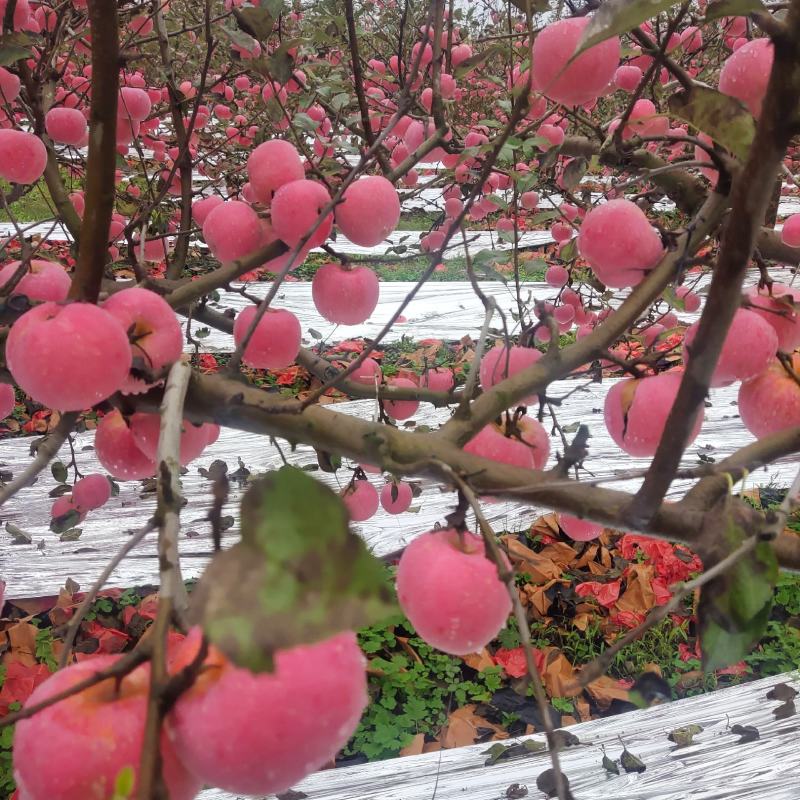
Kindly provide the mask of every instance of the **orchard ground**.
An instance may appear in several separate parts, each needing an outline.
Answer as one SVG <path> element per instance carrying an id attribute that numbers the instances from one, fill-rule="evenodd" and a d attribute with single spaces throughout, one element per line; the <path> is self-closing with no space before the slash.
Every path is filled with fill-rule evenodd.
<path id="1" fill-rule="evenodd" d="M 695 573 L 697 563 L 686 549 L 669 545 L 649 550 L 639 548 L 635 537 L 606 532 L 599 541 L 582 544 L 565 540 L 552 516 L 540 518 L 528 531 L 503 534 L 518 572 L 517 583 L 527 606 L 536 609 L 531 629 L 554 721 L 558 726 L 619 713 L 642 705 L 635 692 L 642 688 L 649 703 L 654 692 L 662 692 L 660 702 L 694 695 L 753 679 L 793 671 L 800 662 L 800 576 L 785 574 L 780 578 L 766 635 L 742 661 L 726 669 L 706 674 L 701 668 L 696 628 L 688 601 L 682 613 L 666 619 L 615 657 L 607 677 L 595 681 L 583 692 L 569 692 L 576 668 L 591 661 L 624 630 L 635 624 L 659 601 L 652 588 Z M 335 761 L 342 765 L 491 741 L 503 741 L 541 728 L 539 713 L 529 691 L 519 693 L 526 662 L 513 619 L 487 647 L 462 659 L 438 652 L 417 637 L 408 620 L 400 616 L 386 624 L 360 631 L 359 642 L 368 659 L 370 703 L 354 736 Z M 16 709 L 57 666 L 65 622 L 81 596 L 69 582 L 58 597 L 8 601 L 0 643 L 5 662 L 0 669 L 0 715 Z M 157 610 L 157 589 L 153 586 L 106 590 L 92 606 L 75 645 L 77 655 L 128 653 L 152 625 Z M 0 792 L 7 797 L 13 788 L 11 769 L 11 728 L 0 737 Z M 779 504 L 783 492 L 770 486 L 748 493 L 749 501 L 769 507 Z M 641 681 L 642 675 L 662 677 L 664 682 Z M 393 580 L 394 568 L 387 565 L 387 580 Z M 800 531 L 800 520 L 791 526 Z"/>

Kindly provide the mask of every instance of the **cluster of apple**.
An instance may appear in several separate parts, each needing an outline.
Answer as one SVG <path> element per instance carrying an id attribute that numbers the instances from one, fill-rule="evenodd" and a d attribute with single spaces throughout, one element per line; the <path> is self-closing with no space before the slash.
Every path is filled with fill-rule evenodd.
<path id="1" fill-rule="evenodd" d="M 75 482 L 70 493 L 58 497 L 54 502 L 51 508 L 51 516 L 55 521 L 70 515 L 74 515 L 74 524 L 83 521 L 86 517 L 89 511 L 95 510 L 103 506 L 111 498 L 112 488 L 111 483 L 107 477 L 98 473 L 87 475 Z"/>
<path id="2" fill-rule="evenodd" d="M 79 411 L 96 405 L 116 392 L 138 395 L 162 380 L 167 369 L 182 356 L 182 334 L 175 313 L 161 296 L 144 288 L 132 288 L 119 291 L 100 304 L 64 303 L 70 280 L 62 268 L 53 262 L 36 261 L 14 291 L 23 292 L 32 300 L 44 301 L 24 313 L 11 327 L 6 343 L 6 362 L 16 384 L 36 401 L 59 411 Z M 137 479 L 154 475 L 159 431 L 159 415 L 140 411 L 127 418 L 114 409 L 101 419 L 94 440 L 100 463 L 114 478 Z M 213 424 L 194 425 L 183 421 L 180 456 L 184 465 L 196 457 L 218 437 L 219 427 Z M 15 272 L 17 261 L 0 271 L 0 282 Z M 60 498 L 59 511 L 67 511 L 66 498 Z"/>
<path id="3" fill-rule="evenodd" d="M 282 792 L 332 759 L 354 733 L 367 702 L 365 662 L 353 632 L 344 632 L 319 642 L 276 652 L 274 672 L 257 674 L 236 666 L 212 645 L 197 679 L 168 712 L 160 742 L 164 776 L 172 800 L 191 800 L 205 784 L 248 796 Z M 14 746 L 15 777 L 23 800 L 108 800 L 123 769 L 139 764 L 142 752 L 151 666 L 145 663 L 120 679 L 110 678 L 53 705 L 17 724 Z M 428 532 L 416 538 L 405 550 L 397 567 L 397 595 L 403 610 L 423 640 L 446 653 L 462 655 L 478 651 L 499 634 L 512 608 L 509 593 L 478 535 L 450 528 Z M 34 705 L 69 689 L 99 671 L 111 668 L 121 656 L 96 656 L 57 672 L 33 692 L 27 704 Z M 169 652 L 169 668 L 172 675 L 194 660 L 201 640 L 197 627 Z M 601 527 L 563 514 L 559 522 L 567 535 L 582 542 L 599 536 Z"/>
<path id="4" fill-rule="evenodd" d="M 353 633 L 344 632 L 317 643 L 296 647 L 276 653 L 274 672 L 257 674 L 235 666 L 212 646 L 197 681 L 179 698 L 166 719 L 160 742 L 164 778 L 171 800 L 192 800 L 206 785 L 253 796 L 282 792 L 333 758 L 354 732 L 367 701 L 365 661 Z M 127 769 L 138 771 L 143 745 L 151 668 L 147 662 L 120 679 L 110 678 L 55 704 L 17 724 L 14 739 L 14 776 L 23 800 L 106 800 L 113 796 L 118 777 Z M 85 659 L 54 674 L 34 691 L 27 702 L 35 705 L 114 665 L 121 656 L 105 655 Z M 170 650 L 169 669 L 174 674 L 193 660 L 200 644 L 200 629 L 193 629 L 184 641 Z"/>
<path id="5" fill-rule="evenodd" d="M 242 200 L 227 200 L 214 196 L 195 201 L 193 214 L 213 255 L 223 263 L 238 260 L 275 241 L 282 241 L 290 251 L 261 265 L 264 269 L 279 272 L 292 260 L 292 268 L 299 266 L 312 248 L 322 245 L 330 235 L 335 221 L 340 231 L 356 244 L 367 247 L 378 245 L 395 229 L 400 217 L 400 202 L 394 186 L 383 176 L 361 176 L 345 189 L 335 211 L 321 217 L 321 212 L 331 204 L 331 196 L 324 184 L 305 178 L 305 167 L 295 147 L 287 141 L 275 139 L 261 144 L 251 152 L 247 162 L 249 192 L 257 206 L 269 209 L 269 220 L 261 217 L 254 206 Z M 315 276 L 312 287 L 313 301 L 320 314 L 329 321 L 348 325 L 359 324 L 369 318 L 378 303 L 379 289 L 377 275 L 367 267 L 330 264 L 323 265 Z M 300 347 L 301 329 L 296 316 L 285 309 L 270 309 L 260 320 L 244 352 L 244 361 L 254 367 L 275 369 L 287 366 L 295 360 Z M 235 322 L 234 335 L 237 345 L 242 342 L 253 321 L 257 309 L 250 307 L 239 314 Z"/>

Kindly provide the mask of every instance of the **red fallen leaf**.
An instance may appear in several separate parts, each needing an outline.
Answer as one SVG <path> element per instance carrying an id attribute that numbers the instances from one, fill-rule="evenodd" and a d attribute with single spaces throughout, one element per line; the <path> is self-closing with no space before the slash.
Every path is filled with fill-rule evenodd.
<path id="1" fill-rule="evenodd" d="M 727 675 L 740 676 L 748 674 L 749 670 L 744 660 L 737 663 L 722 669 L 716 670 L 716 675 L 718 676 Z"/>
<path id="2" fill-rule="evenodd" d="M 442 346 L 444 342 L 440 339 L 434 338 L 429 338 L 418 341 L 418 345 L 423 347 L 430 346 Z"/>
<path id="3" fill-rule="evenodd" d="M 129 627 L 133 619 L 137 614 L 137 609 L 132 606 L 126 606 L 122 612 L 122 621 L 125 628 Z"/>
<path id="4" fill-rule="evenodd" d="M 652 580 L 651 586 L 655 594 L 656 604 L 661 605 L 665 604 L 672 598 L 672 594 L 666 582 L 663 578 L 657 577 Z"/>
<path id="5" fill-rule="evenodd" d="M 156 619 L 158 607 L 158 594 L 155 593 L 143 598 L 137 609 L 140 616 L 152 620 Z"/>
<path id="6" fill-rule="evenodd" d="M 527 674 L 527 666 L 523 647 L 511 648 L 513 649 L 500 648 L 496 651 L 493 657 L 496 664 L 502 667 L 509 676 L 517 678 Z M 544 671 L 546 655 L 542 650 L 534 649 L 535 663 L 537 669 L 540 674 Z"/>
<path id="7" fill-rule="evenodd" d="M 278 371 L 274 374 L 278 375 L 276 383 L 281 386 L 292 386 L 296 381 L 300 371 L 299 366 L 292 366 L 285 369 Z"/>
<path id="8" fill-rule="evenodd" d="M 580 597 L 592 596 L 597 600 L 600 605 L 609 608 L 615 604 L 619 597 L 622 581 L 618 580 L 605 583 L 594 581 L 586 582 L 579 584 L 575 587 L 576 594 Z"/>
<path id="9" fill-rule="evenodd" d="M 8 712 L 10 703 L 24 703 L 36 687 L 49 677 L 51 673 L 45 664 L 38 663 L 28 667 L 17 660 L 6 664 L 6 675 L 3 685 L 0 689 L 0 715 L 4 715 Z"/>
<path id="10" fill-rule="evenodd" d="M 100 624 L 95 620 L 84 627 L 84 634 L 90 638 L 94 638 L 98 640 L 98 646 L 97 653 L 113 654 L 121 652 L 129 641 L 131 637 L 119 630 L 105 627 Z"/>
<path id="11" fill-rule="evenodd" d="M 643 622 L 646 616 L 642 613 L 630 611 L 621 611 L 610 617 L 611 622 L 621 627 L 634 628 Z"/>
<path id="12" fill-rule="evenodd" d="M 402 315 L 398 317 L 396 321 L 398 323 L 405 323 L 408 321 L 406 317 L 403 315 Z"/>
<path id="13" fill-rule="evenodd" d="M 205 373 L 213 373 L 218 371 L 219 365 L 214 355 L 210 353 L 201 354 L 198 361 L 200 370 Z"/>
<path id="14" fill-rule="evenodd" d="M 360 342 L 351 340 L 347 340 L 336 345 L 336 352 L 348 352 L 359 353 L 363 350 L 365 346 L 364 342 Z"/>
<path id="15" fill-rule="evenodd" d="M 678 652 L 680 660 L 684 662 L 694 659 L 700 659 L 701 657 L 699 640 L 697 640 L 693 646 L 686 643 L 678 643 Z"/>
<path id="16" fill-rule="evenodd" d="M 702 568 L 702 563 L 698 556 L 683 546 L 671 544 L 667 542 L 640 535 L 626 534 L 618 541 L 618 548 L 622 556 L 629 561 L 634 559 L 637 549 L 643 551 L 654 566 L 658 577 L 663 578 L 667 585 L 686 580 L 694 572 L 699 572 Z"/>

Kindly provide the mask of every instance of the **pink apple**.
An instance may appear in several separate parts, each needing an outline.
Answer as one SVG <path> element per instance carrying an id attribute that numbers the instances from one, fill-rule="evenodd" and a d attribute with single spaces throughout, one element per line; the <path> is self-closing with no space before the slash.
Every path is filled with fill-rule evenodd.
<path id="1" fill-rule="evenodd" d="M 71 279 L 63 267 L 57 263 L 41 259 L 31 259 L 28 270 L 17 284 L 10 296 L 26 295 L 31 301 L 48 301 L 61 302 L 66 300 L 71 284 Z M 21 261 L 12 261 L 3 266 L 0 270 L 0 287 L 6 284 L 16 273 Z"/>
<path id="2" fill-rule="evenodd" d="M 606 397 L 604 411 L 606 427 L 612 438 L 619 447 L 631 456 L 640 457 L 653 456 L 665 431 L 667 419 L 675 400 L 683 373 L 672 371 L 641 379 L 628 379 L 619 381 L 612 386 Z M 704 413 L 701 408 L 697 413 L 688 443 L 694 441 L 702 425 Z"/>
<path id="3" fill-rule="evenodd" d="M 371 483 L 364 479 L 357 479 L 348 486 L 342 494 L 342 498 L 352 520 L 356 522 L 362 522 L 368 520 L 376 513 L 379 503 L 379 497 L 377 491 Z"/>
<path id="4" fill-rule="evenodd" d="M 105 470 L 115 478 L 122 480 L 138 480 L 154 476 L 156 469 L 155 460 L 146 456 L 137 445 L 127 421 L 118 410 L 114 409 L 103 417 L 98 424 L 95 434 L 95 452 L 98 460 Z"/>
<path id="5" fill-rule="evenodd" d="M 40 138 L 31 133 L 8 128 L 0 130 L 0 177 L 12 183 L 23 184 L 32 184 L 37 182 L 44 172 L 47 160 L 47 151 Z"/>
<path id="6" fill-rule="evenodd" d="M 88 408 L 110 396 L 123 385 L 131 365 L 131 353 L 125 332 L 115 319 L 104 310 L 88 303 L 74 303 L 67 305 L 46 302 L 27 311 L 12 326 L 6 342 L 6 362 L 17 384 L 36 401 L 46 406 L 63 411 L 78 411 Z"/>
<path id="7" fill-rule="evenodd" d="M 297 246 L 310 232 L 317 223 L 321 212 L 330 202 L 330 195 L 323 184 L 303 179 L 284 184 L 276 191 L 271 203 L 272 225 L 276 236 L 291 247 Z M 333 223 L 333 214 L 328 212 L 307 242 L 308 246 L 317 247 L 323 244 L 330 234 Z"/>
<path id="8" fill-rule="evenodd" d="M 299 351 L 301 342 L 301 330 L 299 321 L 295 315 L 284 309 L 268 309 L 259 322 L 246 348 L 243 359 L 245 363 L 253 367 L 267 369 L 280 369 L 293 363 Z M 257 312 L 256 306 L 248 306 L 237 315 L 234 325 L 234 339 L 238 347 L 243 340 Z"/>
<path id="9" fill-rule="evenodd" d="M 162 297 L 154 292 L 143 288 L 133 287 L 111 295 L 101 307 L 117 320 L 129 336 L 133 369 L 155 376 L 162 376 L 169 367 L 180 358 L 183 350 L 183 339 L 180 325 L 174 311 Z M 122 388 L 123 393 L 139 393 L 145 391 L 154 385 L 131 373 Z"/>
<path id="10" fill-rule="evenodd" d="M 612 288 L 624 288 L 638 284 L 644 276 L 659 260 L 663 254 L 663 246 L 659 234 L 652 226 L 642 210 L 631 201 L 624 199 L 615 199 L 595 207 L 587 214 L 582 223 L 578 238 L 578 245 L 581 255 L 587 260 L 600 281 Z"/>
<path id="11" fill-rule="evenodd" d="M 375 309 L 379 296 L 379 283 L 376 274 L 367 266 L 346 267 L 333 263 L 328 263 L 319 268 L 312 279 L 312 298 L 317 311 L 327 320 L 338 324 L 355 325 L 365 322 Z"/>
<path id="12" fill-rule="evenodd" d="M 112 797 L 117 777 L 124 768 L 132 766 L 137 773 L 143 743 L 149 681 L 149 665 L 144 664 L 120 680 L 109 679 L 57 703 L 18 723 L 15 730 L 13 759 L 14 775 L 21 797 L 25 800 L 107 800 Z M 120 656 L 100 655 L 72 665 L 55 673 L 33 691 L 25 705 L 34 705 L 113 665 Z M 165 779 L 171 800 L 192 800 L 202 787 L 200 779 L 189 773 L 176 757 L 173 746 L 165 733 L 160 737 Z"/>
<path id="13" fill-rule="evenodd" d="M 189 691 L 181 696 L 167 718 L 168 735 L 182 763 L 205 783 L 236 794 L 263 795 L 284 792 L 308 774 L 329 762 L 355 731 L 367 701 L 365 662 L 354 633 L 344 632 L 317 643 L 299 646 L 276 653 L 274 672 L 256 674 L 233 665 L 212 647 L 205 670 Z M 177 665 L 188 662 L 195 654 L 199 639 L 196 629 L 189 634 L 185 652 L 178 655 Z"/>
<path id="14" fill-rule="evenodd" d="M 464 655 L 478 651 L 494 638 L 505 624 L 511 609 L 511 601 L 494 563 L 487 557 L 482 539 L 474 534 L 450 529 L 427 532 L 415 538 L 405 549 L 397 566 L 396 583 L 399 604 L 421 638 L 438 650 L 455 655 Z"/>
<path id="15" fill-rule="evenodd" d="M 400 204 L 396 189 L 387 179 L 381 176 L 364 176 L 353 182 L 342 195 L 342 201 L 336 208 L 335 215 L 336 223 L 344 235 L 353 243 L 365 247 L 375 247 L 383 241 L 396 229 L 400 216 Z"/>
<path id="16" fill-rule="evenodd" d="M 257 199 L 264 204 L 269 204 L 275 192 L 282 186 L 290 182 L 305 179 L 305 172 L 298 151 L 291 143 L 283 140 L 273 139 L 260 144 L 250 153 L 247 163 L 247 173 L 253 191 Z"/>

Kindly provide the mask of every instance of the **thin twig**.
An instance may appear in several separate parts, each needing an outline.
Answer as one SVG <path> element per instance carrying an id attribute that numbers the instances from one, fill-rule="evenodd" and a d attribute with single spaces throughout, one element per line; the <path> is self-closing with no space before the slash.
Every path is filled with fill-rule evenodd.
<path id="1" fill-rule="evenodd" d="M 144 642 L 136 649 L 123 655 L 108 668 L 97 672 L 64 690 L 52 695 L 39 703 L 25 706 L 18 711 L 0 718 L 0 729 L 13 725 L 20 721 L 31 717 L 43 710 L 98 684 L 112 678 L 119 680 L 131 672 L 138 666 L 148 660 L 150 653 L 149 644 Z"/>
<path id="2" fill-rule="evenodd" d="M 182 500 L 180 481 L 180 450 L 184 403 L 191 373 L 189 362 L 182 358 L 172 366 L 168 376 L 161 406 L 161 422 L 157 458 L 159 472 L 158 481 L 159 565 L 160 585 L 158 610 L 152 633 L 153 651 L 144 738 L 139 773 L 139 800 L 162 800 L 168 797 L 163 779 L 160 740 L 165 708 L 163 699 L 168 680 L 166 657 L 167 636 L 172 615 L 176 612 L 182 614 L 187 604 L 185 588 L 181 576 L 178 548 L 179 517 Z"/>
<path id="3" fill-rule="evenodd" d="M 79 414 L 75 412 L 70 412 L 62 415 L 55 429 L 45 437 L 37 449 L 35 458 L 28 467 L 13 480 L 0 490 L 0 507 L 22 489 L 34 483 L 37 477 L 56 455 L 76 424 Z"/>
<path id="4" fill-rule="evenodd" d="M 559 800 L 568 800 L 569 796 L 559 764 L 558 746 L 543 685 L 535 661 L 535 654 L 531 640 L 529 624 L 516 587 L 514 570 L 508 563 L 497 542 L 496 535 L 482 511 L 477 497 L 465 480 L 445 462 L 436 461 L 435 465 L 455 484 L 474 512 L 489 556 L 498 569 L 498 575 L 505 585 L 511 601 L 525 656 L 527 671 L 533 687 L 536 701 L 544 726 Z"/>
<path id="5" fill-rule="evenodd" d="M 79 627 L 86 614 L 100 591 L 116 568 L 138 544 L 142 542 L 146 535 L 155 528 L 152 519 L 143 527 L 134 533 L 112 559 L 107 563 L 102 572 L 91 588 L 86 594 L 68 623 L 63 639 L 64 643 L 59 659 L 59 669 L 64 668 L 68 662 Z"/>

